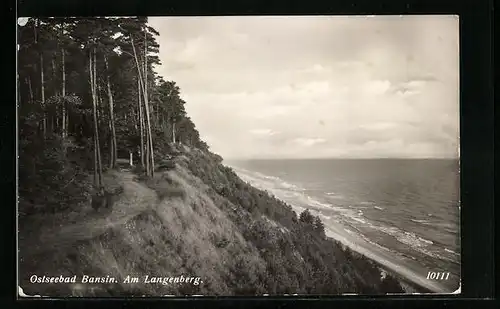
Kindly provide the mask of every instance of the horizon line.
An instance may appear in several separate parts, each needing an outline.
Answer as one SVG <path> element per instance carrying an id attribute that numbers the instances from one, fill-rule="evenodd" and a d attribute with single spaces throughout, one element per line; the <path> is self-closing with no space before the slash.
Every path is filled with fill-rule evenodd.
<path id="1" fill-rule="evenodd" d="M 231 161 L 246 160 L 328 160 L 332 159 L 345 160 L 368 160 L 387 159 L 410 160 L 459 160 L 460 157 L 404 157 L 300 157 L 296 158 L 284 157 L 280 158 L 274 157 L 237 157 L 239 158 L 231 157 L 225 157 L 221 155 L 223 158 L 223 160 Z"/>

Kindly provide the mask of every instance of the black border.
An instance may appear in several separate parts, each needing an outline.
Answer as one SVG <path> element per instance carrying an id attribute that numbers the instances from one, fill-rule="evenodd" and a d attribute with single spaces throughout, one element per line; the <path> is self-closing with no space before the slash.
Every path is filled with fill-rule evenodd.
<path id="1" fill-rule="evenodd" d="M 46 16 L 173 15 L 179 16 L 198 15 L 262 15 L 397 14 L 455 14 L 460 16 L 461 88 L 461 193 L 462 207 L 461 211 L 462 235 L 462 295 L 437 296 L 433 295 L 381 297 L 360 297 L 356 299 L 344 297 L 270 298 L 221 298 L 201 299 L 185 302 L 189 299 L 166 299 L 89 300 L 90 304 L 85 305 L 82 299 L 70 300 L 26 299 L 18 300 L 16 304 L 24 307 L 46 305 L 59 306 L 98 306 L 108 307 L 118 305 L 122 306 L 177 305 L 182 306 L 209 305 L 237 307 L 269 305 L 283 307 L 289 307 L 297 304 L 309 307 L 324 306 L 353 306 L 383 308 L 388 306 L 402 307 L 419 305 L 419 307 L 448 307 L 460 304 L 469 308 L 478 304 L 471 299 L 494 298 L 494 293 L 493 200 L 494 189 L 493 174 L 493 127 L 494 123 L 493 96 L 493 62 L 492 43 L 493 5 L 491 0 L 471 0 L 466 2 L 440 0 L 372 1 L 367 0 L 337 1 L 227 1 L 217 0 L 179 1 L 109 0 L 105 1 L 67 0 L 19 0 L 17 16 Z M 6 196 L 12 196 L 11 202 L 15 203 L 15 151 L 15 104 L 2 104 L 8 110 L 1 114 L 0 126 L 4 129 L 1 142 L 2 167 L 1 184 Z M 7 214 L 3 244 L 16 251 L 15 234 L 15 208 L 3 207 L 13 212 Z M 15 282 L 15 253 L 12 260 L 13 279 L 7 285 L 8 298 L 14 298 L 17 293 Z M 8 30 L 13 29 L 16 22 L 15 6 L 11 6 Z M 481 305 L 493 307 L 493 302 L 483 301 Z M 13 78 L 14 72 L 6 78 Z"/>

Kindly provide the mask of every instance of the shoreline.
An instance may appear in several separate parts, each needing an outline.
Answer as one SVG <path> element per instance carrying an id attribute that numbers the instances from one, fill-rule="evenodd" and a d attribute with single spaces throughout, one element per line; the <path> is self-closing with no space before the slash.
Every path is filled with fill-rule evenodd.
<path id="1" fill-rule="evenodd" d="M 424 277 L 418 274 L 415 269 L 411 269 L 410 265 L 398 264 L 390 260 L 390 256 L 380 250 L 372 250 L 365 245 L 361 244 L 363 240 L 359 239 L 357 243 L 346 238 L 332 230 L 332 226 L 327 226 L 325 230 L 327 237 L 339 242 L 354 251 L 364 256 L 372 261 L 379 266 L 380 269 L 394 276 L 403 285 L 409 286 L 409 289 L 413 289 L 417 291 L 411 293 L 428 294 L 437 295 L 435 294 L 449 295 L 456 291 L 448 291 L 445 286 L 433 281 L 428 280 Z"/>
<path id="2" fill-rule="evenodd" d="M 433 281 L 426 279 L 422 273 L 426 273 L 424 267 L 420 267 L 413 262 L 401 260 L 396 261 L 393 254 L 376 247 L 360 237 L 353 237 L 346 232 L 343 226 L 333 225 L 322 220 L 325 226 L 325 230 L 326 236 L 341 243 L 357 253 L 362 255 L 374 262 L 381 269 L 399 280 L 405 290 L 413 291 L 408 293 L 449 295 L 456 292 L 451 290 L 449 284 L 448 286 L 437 281 Z M 253 186 L 259 189 L 267 191 L 285 203 L 290 204 L 299 217 L 303 209 L 318 210 L 313 207 L 308 207 L 293 205 L 293 201 L 289 201 L 287 198 L 281 196 L 271 188 L 266 188 L 266 186 L 249 179 L 245 173 L 237 172 L 238 176 L 245 181 L 249 182 Z M 461 286 L 458 284 L 457 289 Z"/>

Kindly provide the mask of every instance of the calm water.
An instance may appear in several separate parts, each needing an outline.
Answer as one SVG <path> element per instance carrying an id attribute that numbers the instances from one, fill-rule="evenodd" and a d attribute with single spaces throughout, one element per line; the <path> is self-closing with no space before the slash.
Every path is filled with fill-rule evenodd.
<path id="1" fill-rule="evenodd" d="M 457 287 L 460 274 L 459 207 L 459 167 L 458 160 L 450 160 L 370 159 L 330 159 L 326 160 L 259 160 L 226 162 L 245 180 L 256 186 L 267 190 L 292 205 L 297 212 L 307 208 L 321 217 L 327 227 L 341 227 L 352 239 L 361 238 L 378 248 L 391 253 L 396 261 L 401 261 L 401 265 L 413 265 L 424 278 L 428 271 L 448 271 L 452 273 L 455 282 L 447 282 L 448 285 Z"/>

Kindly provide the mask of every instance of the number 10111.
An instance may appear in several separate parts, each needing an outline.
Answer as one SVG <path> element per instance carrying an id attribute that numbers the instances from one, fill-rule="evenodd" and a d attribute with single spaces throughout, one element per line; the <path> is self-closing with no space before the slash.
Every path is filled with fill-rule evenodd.
<path id="1" fill-rule="evenodd" d="M 435 280 L 448 280 L 450 275 L 450 273 L 448 272 L 428 272 L 426 279 Z"/>

